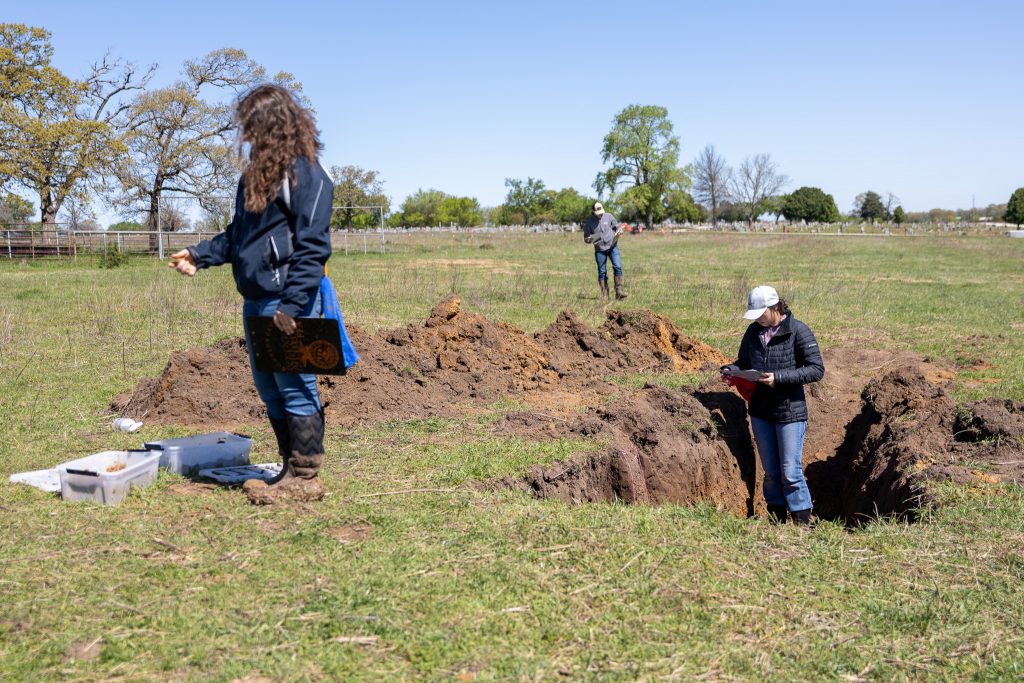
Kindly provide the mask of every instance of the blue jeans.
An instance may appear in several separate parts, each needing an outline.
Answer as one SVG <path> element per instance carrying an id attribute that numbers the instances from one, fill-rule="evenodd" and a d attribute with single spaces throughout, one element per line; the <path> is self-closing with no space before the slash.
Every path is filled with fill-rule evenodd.
<path id="1" fill-rule="evenodd" d="M 607 280 L 607 260 L 611 260 L 614 276 L 622 276 L 623 273 L 618 245 L 617 244 L 610 249 L 605 251 L 595 250 L 595 257 L 597 265 L 599 280 Z"/>
<path id="2" fill-rule="evenodd" d="M 316 414 L 322 410 L 317 388 L 316 375 L 303 373 L 275 373 L 259 371 L 255 367 L 248 327 L 244 327 L 253 379 L 257 390 L 267 409 L 268 416 L 273 419 L 284 419 L 287 414 L 298 416 L 308 416 Z M 269 297 L 261 300 L 245 300 L 243 306 L 243 317 L 254 316 L 272 316 L 276 310 L 280 301 L 280 297 Z M 301 317 L 315 317 L 321 315 L 321 304 L 319 290 L 316 295 L 307 305 Z"/>
<path id="3" fill-rule="evenodd" d="M 776 423 L 751 416 L 751 426 L 764 471 L 763 492 L 767 505 L 785 505 L 791 513 L 812 509 L 812 500 L 802 471 L 802 452 L 807 422 Z"/>

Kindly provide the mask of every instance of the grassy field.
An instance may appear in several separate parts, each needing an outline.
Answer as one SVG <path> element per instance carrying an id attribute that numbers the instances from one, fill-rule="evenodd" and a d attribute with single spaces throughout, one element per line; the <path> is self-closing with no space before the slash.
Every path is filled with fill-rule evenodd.
<path id="1" fill-rule="evenodd" d="M 172 352 L 240 334 L 241 304 L 227 268 L 185 280 L 149 258 L 106 271 L 84 256 L 76 262 L 0 262 L 0 519 L 0 680 L 695 680 L 1015 680 L 1024 677 L 1024 492 L 1016 486 L 941 487 L 942 505 L 914 526 L 884 521 L 852 531 L 828 522 L 809 532 L 696 508 L 597 505 L 577 507 L 466 485 L 593 448 L 582 438 L 533 443 L 495 435 L 489 426 L 507 404 L 461 419 L 394 421 L 344 431 L 329 425 L 324 479 L 332 495 L 311 507 L 252 509 L 237 489 L 200 490 L 169 473 L 116 508 L 70 503 L 5 481 L 12 472 L 40 468 L 97 451 L 191 433 L 188 424 L 125 435 L 110 431 L 109 398 L 160 372 Z M 623 241 L 630 305 L 666 314 L 690 334 L 733 354 L 740 335 L 745 292 L 755 283 L 773 283 L 825 345 L 916 350 L 959 372 L 953 390 L 958 401 L 996 395 L 1024 401 L 1024 241 L 1001 238 L 904 238 L 736 235 L 644 235 Z M 594 324 L 602 319 L 589 247 L 577 235 L 451 236 L 393 237 L 388 254 L 335 255 L 330 270 L 349 322 L 372 330 L 421 321 L 440 298 L 455 290 L 466 307 L 533 332 L 569 307 Z M 272 460 L 270 426 L 254 428 L 254 460 Z"/>

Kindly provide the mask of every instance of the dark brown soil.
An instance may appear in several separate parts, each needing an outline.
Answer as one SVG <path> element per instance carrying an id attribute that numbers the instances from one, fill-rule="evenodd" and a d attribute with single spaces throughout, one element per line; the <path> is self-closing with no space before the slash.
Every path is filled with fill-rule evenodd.
<path id="1" fill-rule="evenodd" d="M 877 516 L 896 516 L 914 520 L 918 509 L 930 503 L 928 481 L 951 481 L 963 484 L 1024 483 L 1024 403 L 992 399 L 957 408 L 943 388 L 949 374 L 906 356 L 882 366 L 864 366 L 865 357 L 878 352 L 839 352 L 826 355 L 827 377 L 842 384 L 820 383 L 809 388 L 809 437 L 805 447 L 805 470 L 817 516 L 856 524 Z M 762 472 L 750 434 L 744 401 L 715 382 L 688 394 L 650 386 L 605 408 L 597 409 L 566 427 L 533 412 L 507 416 L 502 426 L 523 436 L 542 435 L 547 438 L 567 433 L 598 436 L 611 444 L 603 452 L 548 467 L 534 467 L 522 478 L 505 479 L 500 485 L 524 489 L 536 496 L 576 502 L 608 501 L 693 503 L 700 500 L 740 514 L 763 514 Z M 867 381 L 869 376 L 888 367 L 897 368 Z"/>
<path id="2" fill-rule="evenodd" d="M 365 424 L 392 418 L 458 415 L 468 407 L 486 405 L 507 397 L 548 411 L 569 412 L 599 403 L 601 397 L 617 391 L 607 378 L 616 372 L 649 370 L 690 371 L 718 367 L 726 358 L 714 348 L 685 336 L 669 320 L 648 311 L 609 312 L 607 322 L 600 330 L 579 322 L 570 310 L 559 314 L 557 321 L 536 336 L 465 310 L 454 295 L 436 305 L 426 322 L 372 335 L 354 326 L 348 329 L 362 360 L 345 376 L 320 378 L 320 389 L 329 423 L 345 425 Z M 237 428 L 265 420 L 265 410 L 253 386 L 243 338 L 239 338 L 175 354 L 159 378 L 142 380 L 133 392 L 116 397 L 111 404 L 115 412 L 158 424 Z"/>
<path id="3" fill-rule="evenodd" d="M 893 515 L 913 519 L 917 509 L 929 503 L 928 481 L 951 481 L 963 484 L 981 484 L 1009 481 L 1024 483 L 1024 423 L 1021 403 L 991 399 L 967 404 L 958 409 L 943 387 L 931 382 L 918 367 L 899 368 L 869 382 L 862 394 L 862 409 L 846 428 L 846 437 L 833 456 L 807 466 L 808 480 L 816 494 L 816 508 L 820 514 L 855 523 L 880 515 Z"/>
<path id="4" fill-rule="evenodd" d="M 507 479 L 503 485 L 528 490 L 538 497 L 555 498 L 571 502 L 588 502 L 620 500 L 633 503 L 691 503 L 698 500 L 712 501 L 721 509 L 744 515 L 750 514 L 753 461 L 750 452 L 743 462 L 738 461 L 723 439 L 719 438 L 711 414 L 697 399 L 684 393 L 648 385 L 636 393 L 578 419 L 567 428 L 569 433 L 593 437 L 609 442 L 607 450 L 573 462 L 561 463 L 549 468 L 534 467 L 522 478 Z"/>
<path id="5" fill-rule="evenodd" d="M 649 386 L 634 392 L 608 381 L 617 374 L 651 371 L 689 373 L 712 370 L 728 360 L 719 351 L 688 337 L 667 319 L 648 311 L 610 311 L 601 328 L 589 327 L 568 310 L 535 336 L 464 310 L 454 295 L 436 305 L 425 323 L 372 334 L 351 326 L 349 332 L 363 359 L 347 376 L 321 378 L 320 387 L 329 423 L 351 426 L 395 418 L 460 415 L 506 398 L 528 407 L 498 420 L 495 430 L 537 440 L 584 434 L 601 440 L 607 447 L 569 462 L 539 467 L 497 485 L 526 490 L 537 496 L 575 502 L 622 500 L 634 503 L 691 503 L 702 500 L 744 516 L 763 512 L 762 475 L 749 430 L 745 402 L 716 379 L 690 393 Z M 805 469 L 818 516 L 855 522 L 880 514 L 913 517 L 915 508 L 928 502 L 926 482 L 934 480 L 969 482 L 1024 481 L 1024 404 L 994 398 L 957 408 L 944 389 L 952 374 L 911 353 L 831 348 L 825 352 L 826 378 L 807 388 L 810 419 L 804 454 Z M 133 392 L 112 401 L 114 411 L 153 423 L 237 429 L 265 420 L 265 412 L 252 384 L 243 339 L 232 339 L 211 347 L 175 353 L 160 377 L 142 380 Z"/>

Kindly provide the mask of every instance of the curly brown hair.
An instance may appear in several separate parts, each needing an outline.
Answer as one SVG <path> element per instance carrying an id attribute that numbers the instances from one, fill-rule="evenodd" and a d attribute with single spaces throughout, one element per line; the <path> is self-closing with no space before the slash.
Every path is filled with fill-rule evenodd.
<path id="1" fill-rule="evenodd" d="M 244 209 L 251 212 L 260 212 L 276 197 L 286 172 L 292 183 L 296 183 L 293 166 L 297 158 L 304 157 L 315 163 L 319 151 L 322 147 L 312 114 L 300 104 L 289 90 L 275 84 L 264 84 L 256 87 L 241 97 L 236 108 L 235 117 L 241 133 L 241 139 L 251 145 L 248 162 L 242 174 L 245 187 Z"/>
<path id="2" fill-rule="evenodd" d="M 790 308 L 788 304 L 785 300 L 780 297 L 779 302 L 771 307 L 773 309 L 782 315 L 789 315 L 791 312 Z"/>

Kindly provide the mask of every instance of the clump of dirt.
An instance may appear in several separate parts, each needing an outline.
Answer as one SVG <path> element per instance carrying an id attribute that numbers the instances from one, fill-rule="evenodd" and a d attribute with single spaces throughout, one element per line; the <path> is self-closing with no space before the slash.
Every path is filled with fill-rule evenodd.
<path id="1" fill-rule="evenodd" d="M 499 485 L 526 490 L 540 498 L 554 498 L 574 503 L 620 500 L 632 503 L 664 503 L 691 504 L 698 501 L 712 502 L 721 509 L 744 515 L 751 514 L 753 460 L 739 461 L 720 437 L 710 412 L 694 396 L 648 384 L 639 391 L 578 419 L 567 428 L 569 433 L 596 438 L 609 443 L 606 450 L 573 461 L 558 463 L 551 467 L 534 466 L 523 478 L 506 478 Z"/>
<path id="2" fill-rule="evenodd" d="M 807 475 L 818 514 L 856 523 L 878 516 L 898 516 L 913 520 L 917 510 L 930 502 L 927 484 L 930 480 L 973 484 L 1006 481 L 1024 482 L 1024 424 L 1020 420 L 1020 403 L 992 400 L 967 405 L 959 411 L 943 387 L 931 382 L 918 367 L 902 367 L 868 383 L 862 394 L 862 409 L 847 426 L 845 439 L 833 456 L 808 466 Z M 1002 443 L 981 441 L 971 442 L 957 441 L 974 428 L 976 434 L 1002 434 Z"/>
<path id="3" fill-rule="evenodd" d="M 562 312 L 551 326 L 536 335 L 464 310 L 457 295 L 437 303 L 424 323 L 371 335 L 353 325 L 348 331 L 363 359 L 344 377 L 321 377 L 319 387 L 330 423 L 348 425 L 398 417 L 445 416 L 460 413 L 468 406 L 487 404 L 506 397 L 539 407 L 567 411 L 593 404 L 616 389 L 607 380 L 611 373 L 652 369 L 695 370 L 724 363 L 724 356 L 705 344 L 688 338 L 667 319 L 647 311 L 609 314 L 609 321 L 599 330 L 580 322 L 571 311 Z M 252 384 L 244 338 L 223 341 L 214 346 L 174 354 L 160 378 L 142 380 L 133 392 L 114 398 L 112 410 L 158 423 L 236 427 L 264 420 L 266 413 Z"/>
<path id="4" fill-rule="evenodd" d="M 115 397 L 110 407 L 118 414 L 132 416 L 154 423 L 185 424 L 207 424 L 212 421 L 221 424 L 247 424 L 266 418 L 266 412 L 252 381 L 244 337 L 224 340 L 211 347 L 196 348 L 173 354 L 160 377 L 142 379 L 132 392 Z"/>
<path id="5" fill-rule="evenodd" d="M 968 404 L 965 409 L 957 414 L 956 427 L 956 435 L 959 440 L 976 442 L 1012 438 L 1024 434 L 1024 403 L 998 398 L 991 398 L 978 402 Z"/>

